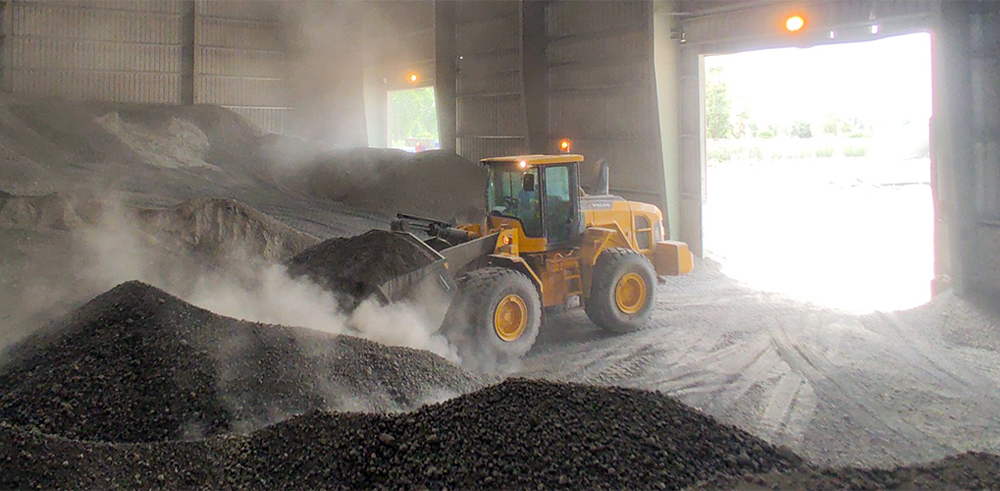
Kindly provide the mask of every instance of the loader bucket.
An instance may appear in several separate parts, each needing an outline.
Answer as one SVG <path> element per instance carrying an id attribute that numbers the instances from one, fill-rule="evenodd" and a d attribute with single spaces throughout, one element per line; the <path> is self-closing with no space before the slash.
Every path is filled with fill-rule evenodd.
<path id="1" fill-rule="evenodd" d="M 456 289 L 455 279 L 448 270 L 446 258 L 411 234 L 399 232 L 391 232 L 411 243 L 414 248 L 423 248 L 437 257 L 425 265 L 416 265 L 415 269 L 385 281 L 372 287 L 371 293 L 378 295 L 383 302 L 389 303 L 407 300 L 419 301 L 421 297 L 438 292 L 449 299 Z"/>
<path id="2" fill-rule="evenodd" d="M 394 232 L 416 247 L 422 247 L 432 252 L 439 258 L 425 265 L 386 281 L 376 287 L 375 292 L 383 302 L 388 303 L 405 301 L 421 307 L 429 324 L 437 327 L 441 326 L 457 290 L 456 276 L 463 274 L 471 267 L 494 251 L 497 235 L 492 235 L 465 242 L 438 252 L 411 234 L 403 232 Z"/>
<path id="3" fill-rule="evenodd" d="M 293 276 L 307 276 L 336 295 L 343 310 L 351 312 L 367 298 L 374 297 L 383 303 L 407 302 L 425 311 L 425 318 L 429 324 L 440 326 L 457 289 L 456 278 L 480 259 L 491 253 L 496 242 L 496 235 L 475 239 L 438 252 L 410 233 L 373 230 L 355 237 L 330 239 L 303 251 L 288 261 L 288 271 Z"/>

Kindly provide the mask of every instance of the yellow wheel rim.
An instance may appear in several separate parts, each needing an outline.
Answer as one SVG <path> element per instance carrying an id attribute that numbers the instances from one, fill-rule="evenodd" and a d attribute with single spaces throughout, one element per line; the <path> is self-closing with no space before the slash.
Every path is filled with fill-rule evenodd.
<path id="1" fill-rule="evenodd" d="M 526 305 L 524 301 L 519 295 L 513 294 L 509 294 L 500 301 L 496 309 L 494 319 L 494 325 L 496 333 L 501 339 L 508 342 L 517 340 L 525 330 L 527 324 L 528 314 Z"/>
<path id="2" fill-rule="evenodd" d="M 640 311 L 644 306 L 646 299 L 646 284 L 642 277 L 636 273 L 629 273 L 621 277 L 617 284 L 615 291 L 615 297 L 618 308 L 623 312 L 627 314 L 634 314 Z"/>

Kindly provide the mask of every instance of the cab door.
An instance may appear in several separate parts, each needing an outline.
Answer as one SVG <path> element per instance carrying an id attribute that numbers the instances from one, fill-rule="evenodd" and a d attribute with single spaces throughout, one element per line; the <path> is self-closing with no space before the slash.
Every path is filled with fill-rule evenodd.
<path id="1" fill-rule="evenodd" d="M 583 220 L 581 214 L 578 195 L 578 174 L 576 165 L 551 165 L 542 168 L 544 191 L 543 207 L 544 225 L 547 239 L 550 249 L 562 248 L 574 243 L 577 237 L 582 231 Z"/>

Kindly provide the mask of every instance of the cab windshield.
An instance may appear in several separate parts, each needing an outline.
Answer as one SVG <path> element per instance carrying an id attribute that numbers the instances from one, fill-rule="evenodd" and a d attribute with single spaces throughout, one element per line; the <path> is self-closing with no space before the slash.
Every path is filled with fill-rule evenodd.
<path id="1" fill-rule="evenodd" d="M 543 237 L 540 195 L 541 185 L 538 174 L 538 168 L 533 166 L 526 169 L 521 169 L 514 165 L 506 166 L 500 166 L 494 165 L 489 168 L 489 176 L 487 193 L 488 199 L 488 208 L 491 215 L 520 219 L 526 236 L 533 237 Z M 533 185 L 531 189 L 523 189 L 526 181 Z M 533 176 L 526 180 L 525 175 Z"/>

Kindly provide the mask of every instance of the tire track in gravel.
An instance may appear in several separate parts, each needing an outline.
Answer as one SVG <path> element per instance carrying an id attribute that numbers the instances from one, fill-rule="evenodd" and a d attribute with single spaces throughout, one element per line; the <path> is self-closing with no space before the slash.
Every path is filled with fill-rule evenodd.
<path id="1" fill-rule="evenodd" d="M 950 449 L 930 440 L 929 435 L 899 418 L 898 412 L 882 406 L 864 389 L 866 384 L 861 378 L 847 370 L 841 370 L 827 358 L 804 343 L 792 337 L 786 319 L 775 320 L 771 333 L 777 350 L 793 371 L 806 379 L 816 392 L 819 403 L 834 412 L 842 414 L 842 421 L 820 421 L 820 424 L 828 424 L 842 428 L 843 432 L 838 436 L 868 440 L 870 445 L 898 449 L 919 449 L 923 452 L 946 454 Z M 805 331 L 818 328 L 814 320 L 805 320 Z"/>

